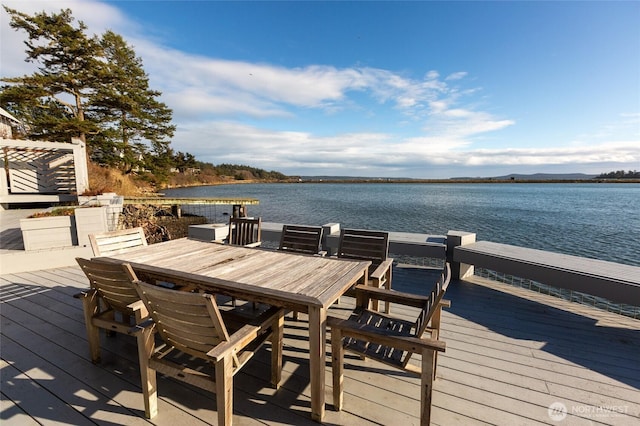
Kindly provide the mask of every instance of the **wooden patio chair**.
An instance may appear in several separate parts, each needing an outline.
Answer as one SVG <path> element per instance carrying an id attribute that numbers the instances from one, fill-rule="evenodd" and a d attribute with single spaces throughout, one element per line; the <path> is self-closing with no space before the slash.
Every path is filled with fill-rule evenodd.
<path id="1" fill-rule="evenodd" d="M 89 280 L 90 289 L 73 296 L 82 300 L 85 324 L 86 326 L 91 359 L 93 363 L 99 363 L 101 359 L 100 354 L 100 340 L 99 329 L 105 329 L 109 335 L 113 332 L 128 334 L 132 325 L 138 324 L 148 317 L 148 313 L 132 284 L 132 280 L 137 280 L 136 275 L 130 267 L 126 268 L 121 264 L 108 263 L 103 261 L 76 258 L 77 262 Z"/>
<path id="2" fill-rule="evenodd" d="M 142 227 L 136 227 L 127 229 L 112 231 L 96 234 L 90 234 L 89 237 L 94 256 L 99 257 L 106 257 L 123 253 L 135 248 L 148 245 L 144 231 Z M 190 291 L 194 288 L 191 286 L 181 286 L 146 276 L 141 278 L 146 281 L 154 283 L 168 288 L 179 289 L 186 291 Z"/>
<path id="3" fill-rule="evenodd" d="M 313 255 L 323 255 L 326 253 L 321 251 L 320 248 L 323 232 L 323 228 L 319 226 L 309 226 L 285 224 L 282 228 L 281 237 L 278 250 L 297 253 Z"/>
<path id="4" fill-rule="evenodd" d="M 439 340 L 439 336 L 442 308 L 451 306 L 443 297 L 450 282 L 451 272 L 447 262 L 439 279 L 428 297 L 359 285 L 356 287 L 357 297 L 357 306 L 349 318 L 344 320 L 328 316 L 327 323 L 331 330 L 333 389 L 334 406 L 337 411 L 341 410 L 343 403 L 343 359 L 345 350 L 373 359 L 416 375 L 421 378 L 421 425 L 428 425 L 430 421 L 431 404 L 433 383 L 436 377 L 437 353 L 445 351 L 445 343 Z M 368 309 L 369 303 L 373 298 L 419 308 L 420 312 L 415 322 L 399 319 Z M 420 367 L 409 362 L 414 354 L 422 355 Z M 423 337 L 424 333 L 430 333 L 430 338 Z"/>
<path id="5" fill-rule="evenodd" d="M 320 250 L 320 246 L 323 232 L 323 228 L 319 226 L 309 226 L 285 224 L 282 229 L 278 250 L 309 255 L 318 255 L 323 256 L 327 253 Z M 298 312 L 293 310 L 293 319 L 298 320 Z"/>
<path id="6" fill-rule="evenodd" d="M 230 217 L 229 226 L 229 231 L 228 244 L 233 245 L 247 247 L 259 247 L 261 244 L 261 218 L 235 217 Z M 233 296 L 232 301 L 234 308 L 237 304 L 237 300 Z M 256 309 L 256 303 L 252 304 Z"/>
<path id="7" fill-rule="evenodd" d="M 282 308 L 272 307 L 250 319 L 238 316 L 232 317 L 233 312 L 219 310 L 214 295 L 202 293 L 189 293 L 170 290 L 138 281 L 133 284 L 151 315 L 151 319 L 132 330 L 137 337 L 145 413 L 149 419 L 157 415 L 157 393 L 156 372 L 216 393 L 218 425 L 231 425 L 233 412 L 233 377 L 244 364 L 248 361 L 267 339 L 271 339 L 271 383 L 277 389 L 281 376 L 284 320 Z M 189 364 L 194 358 L 206 361 L 204 368 L 193 369 L 183 363 Z M 164 344 L 156 348 L 154 336 L 156 332 L 163 338 Z M 173 354 L 187 354 L 179 361 L 171 359 Z"/>
<path id="8" fill-rule="evenodd" d="M 261 218 L 230 217 L 229 226 L 229 238 L 228 240 L 229 244 L 247 247 L 257 247 L 261 245 Z"/>
<path id="9" fill-rule="evenodd" d="M 136 247 L 148 245 L 144 231 L 141 227 L 127 229 L 112 231 L 96 234 L 90 234 L 89 237 L 94 256 L 106 256 L 119 254 Z"/>
<path id="10" fill-rule="evenodd" d="M 367 284 L 374 287 L 391 289 L 393 259 L 388 257 L 388 251 L 389 241 L 388 232 L 352 229 L 342 229 L 340 236 L 337 257 L 341 258 L 363 260 L 370 260 L 372 263 L 369 269 L 369 282 L 361 284 Z M 385 302 L 385 312 L 390 314 L 390 302 Z M 378 311 L 378 301 L 373 301 L 373 309 Z M 353 291 L 349 291 L 347 295 L 353 295 Z"/>

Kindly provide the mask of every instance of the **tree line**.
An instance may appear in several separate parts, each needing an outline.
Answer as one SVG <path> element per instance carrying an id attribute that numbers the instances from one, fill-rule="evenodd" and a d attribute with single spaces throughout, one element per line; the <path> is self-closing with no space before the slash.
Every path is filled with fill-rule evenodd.
<path id="1" fill-rule="evenodd" d="M 81 21 L 76 22 L 70 9 L 50 14 L 43 12 L 31 15 L 3 6 L 10 17 L 10 25 L 14 30 L 27 32 L 25 61 L 35 63 L 38 69 L 31 74 L 18 77 L 1 77 L 3 84 L 0 88 L 0 105 L 23 123 L 15 135 L 22 138 L 62 142 L 70 142 L 73 137 L 86 142 L 89 158 L 96 163 L 118 169 L 124 173 L 141 172 L 150 173 L 157 184 L 165 182 L 174 169 L 183 172 L 190 168 L 204 167 L 210 170 L 241 170 L 248 167 L 225 165 L 219 166 L 198 162 L 192 154 L 174 151 L 169 144 L 177 127 L 172 122 L 173 111 L 159 99 L 162 93 L 149 87 L 149 76 L 144 70 L 142 60 L 122 37 L 110 30 L 99 36 L 88 37 L 86 25 Z M 276 173 L 250 168 L 254 176 Z"/>
<path id="2" fill-rule="evenodd" d="M 640 179 L 640 172 L 635 170 L 633 171 L 628 171 L 621 170 L 617 171 L 613 171 L 608 173 L 603 173 L 595 178 L 606 179 Z"/>

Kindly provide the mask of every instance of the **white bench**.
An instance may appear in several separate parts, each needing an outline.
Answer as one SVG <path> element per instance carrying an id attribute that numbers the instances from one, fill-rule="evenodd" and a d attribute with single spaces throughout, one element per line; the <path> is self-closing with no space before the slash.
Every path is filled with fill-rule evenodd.
<path id="1" fill-rule="evenodd" d="M 453 251 L 453 261 L 504 273 L 518 277 L 532 280 L 555 287 L 572 290 L 605 298 L 614 302 L 640 306 L 640 267 L 528 248 L 485 241 L 456 246 Z"/>

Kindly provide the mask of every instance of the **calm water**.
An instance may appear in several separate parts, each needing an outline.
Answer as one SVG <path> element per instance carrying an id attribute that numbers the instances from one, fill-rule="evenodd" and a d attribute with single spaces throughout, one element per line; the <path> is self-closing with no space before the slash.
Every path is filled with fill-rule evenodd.
<path id="1" fill-rule="evenodd" d="M 187 197 L 248 197 L 260 199 L 260 205 L 248 206 L 250 216 L 261 216 L 264 221 L 288 223 L 311 224 L 339 223 L 344 227 L 349 227 L 435 234 L 446 234 L 448 230 L 475 231 L 478 240 L 486 240 L 612 261 L 640 266 L 640 184 L 333 184 L 320 184 L 251 184 L 212 186 L 165 190 L 166 196 Z M 224 222 L 228 219 L 222 214 L 230 212 L 230 206 L 217 206 L 211 214 L 214 221 Z"/>

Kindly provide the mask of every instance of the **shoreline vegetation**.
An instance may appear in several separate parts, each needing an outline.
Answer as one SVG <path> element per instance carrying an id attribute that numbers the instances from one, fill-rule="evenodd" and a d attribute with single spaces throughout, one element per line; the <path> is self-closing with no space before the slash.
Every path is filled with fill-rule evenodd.
<path id="1" fill-rule="evenodd" d="M 164 190 L 193 187 L 227 185 L 283 183 L 290 184 L 383 184 L 484 184 L 543 183 L 547 184 L 560 183 L 640 183 L 640 178 L 633 176 L 615 177 L 572 174 L 556 175 L 535 174 L 531 175 L 512 175 L 496 177 L 460 177 L 440 179 L 393 178 L 348 177 L 342 176 L 289 176 L 276 172 L 268 172 L 246 166 L 225 165 L 224 174 L 214 167 L 204 167 L 195 171 L 175 173 L 167 177 L 164 183 L 159 185 L 156 179 L 147 173 L 124 173 L 116 168 L 101 166 L 89 161 L 89 186 L 92 190 L 82 195 L 95 195 L 108 192 L 114 192 L 124 196 L 143 196 L 156 195 Z"/>

